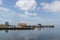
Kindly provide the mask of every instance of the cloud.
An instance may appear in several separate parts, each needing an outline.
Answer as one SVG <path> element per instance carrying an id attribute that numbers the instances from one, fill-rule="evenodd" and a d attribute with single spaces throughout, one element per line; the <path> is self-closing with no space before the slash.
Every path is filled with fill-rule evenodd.
<path id="1" fill-rule="evenodd" d="M 60 1 L 59 0 L 55 0 L 50 3 L 43 2 L 39 5 L 42 5 L 42 9 L 44 10 L 48 10 L 54 12 L 60 12 Z"/>
<path id="2" fill-rule="evenodd" d="M 8 11 L 10 9 L 6 8 L 0 7 L 0 10 Z"/>
<path id="3" fill-rule="evenodd" d="M 14 12 L 7 8 L 1 7 L 0 8 L 0 23 L 3 23 L 7 21 L 10 22 L 11 25 L 11 22 L 14 16 L 13 17 L 14 13 Z"/>
<path id="4" fill-rule="evenodd" d="M 21 22 L 23 18 L 23 21 L 27 20 L 25 21 L 29 23 L 29 21 L 36 20 L 38 14 L 36 13 L 25 12 L 23 13 L 18 13 L 14 11 L 11 11 L 10 9 L 2 7 L 0 7 L 0 20 L 1 22 L 0 23 L 4 22 L 3 23 L 7 21 L 11 24 L 14 25 L 15 24 L 16 26 L 19 22 L 20 21 Z M 33 19 L 33 17 L 34 17 L 34 18 Z"/>
<path id="5" fill-rule="evenodd" d="M 41 7 L 39 7 L 38 6 L 37 11 L 40 11 Z"/>
<path id="6" fill-rule="evenodd" d="M 35 13 L 24 12 L 24 14 L 17 14 L 22 18 L 28 18 L 35 17 L 39 14 Z"/>
<path id="7" fill-rule="evenodd" d="M 2 3 L 2 1 L 0 0 L 0 6 Z"/>
<path id="8" fill-rule="evenodd" d="M 36 8 L 36 4 L 37 4 L 35 0 L 19 0 L 16 2 L 16 6 L 20 8 L 22 10 L 26 11 L 30 10 L 34 10 Z"/>
<path id="9" fill-rule="evenodd" d="M 7 21 L 11 24 L 14 25 L 16 25 L 20 22 L 24 22 L 30 24 L 36 24 L 40 23 L 45 24 L 54 24 L 59 20 L 55 19 L 57 20 L 53 19 L 44 19 L 41 17 L 37 15 L 39 14 L 35 13 L 25 12 L 23 14 L 21 13 L 17 13 L 14 11 L 8 10 L 10 11 L 6 10 L 4 11 L 0 11 L 0 21 L 3 21 L 1 22 L 0 23 L 4 22 L 3 23 Z M 7 7 L 6 9 L 8 9 Z M 1 12 L 2 12 L 2 13 L 1 14 Z"/>
<path id="10" fill-rule="evenodd" d="M 14 11 L 11 11 L 10 9 L 7 8 L 4 8 L 4 7 L 0 7 L 0 16 L 2 14 L 3 15 L 4 14 L 5 17 L 7 16 L 7 17 L 15 17 L 15 16 L 18 16 L 19 18 L 28 18 L 32 16 L 32 17 L 36 17 L 38 15 L 37 13 L 30 13 L 30 12 L 25 12 L 22 14 L 22 13 L 18 13 Z M 2 13 L 3 13 L 3 14 Z"/>
<path id="11" fill-rule="evenodd" d="M 4 22 L 3 23 L 7 21 L 11 24 L 15 25 L 14 24 L 16 25 L 20 22 L 24 22 L 30 24 L 36 24 L 40 23 L 45 24 L 53 24 L 57 23 L 57 20 L 59 23 L 59 20 L 55 19 L 45 19 L 37 15 L 39 14 L 35 13 L 26 12 L 22 13 L 18 13 L 14 11 L 9 10 L 11 9 L 0 7 L 0 21 L 3 21 L 1 22 L 0 23 Z"/>
<path id="12" fill-rule="evenodd" d="M 28 16 L 37 16 L 38 14 L 37 13 L 33 13 L 25 12 L 25 15 Z"/>

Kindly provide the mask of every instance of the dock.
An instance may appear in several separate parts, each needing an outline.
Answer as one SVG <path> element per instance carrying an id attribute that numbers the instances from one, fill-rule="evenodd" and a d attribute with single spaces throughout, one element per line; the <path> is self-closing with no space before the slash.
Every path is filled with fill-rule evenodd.
<path id="1" fill-rule="evenodd" d="M 32 26 L 20 27 L 12 27 L 0 28 L 0 30 L 34 30 L 36 28 L 40 28 L 38 29 L 45 28 L 54 28 L 54 25 L 47 25 L 49 26 L 45 25 L 40 25 L 42 26 L 39 26 L 35 27 L 37 26 Z"/>
<path id="2" fill-rule="evenodd" d="M 34 28 L 29 28 L 25 27 L 27 28 L 0 28 L 0 30 L 34 30 Z"/>

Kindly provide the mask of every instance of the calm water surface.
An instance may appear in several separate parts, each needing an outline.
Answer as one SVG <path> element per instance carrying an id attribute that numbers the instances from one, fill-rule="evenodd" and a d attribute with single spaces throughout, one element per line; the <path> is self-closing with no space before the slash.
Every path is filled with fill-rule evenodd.
<path id="1" fill-rule="evenodd" d="M 58 26 L 54 27 L 56 28 L 41 28 L 41 30 L 11 30 L 7 31 L 3 30 L 0 31 L 0 40 L 60 40 L 60 27 Z"/>

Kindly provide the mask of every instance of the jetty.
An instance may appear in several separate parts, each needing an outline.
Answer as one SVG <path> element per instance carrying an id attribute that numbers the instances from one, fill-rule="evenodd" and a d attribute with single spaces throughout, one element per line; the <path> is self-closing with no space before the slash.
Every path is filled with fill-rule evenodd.
<path id="1" fill-rule="evenodd" d="M 39 24 L 33 25 L 28 25 L 25 23 L 18 23 L 18 25 L 14 26 L 16 25 L 9 25 L 8 21 L 7 23 L 6 21 L 5 24 L 0 24 L 0 30 L 34 30 L 36 28 L 40 29 L 43 28 L 54 28 L 54 25 L 43 25 Z"/>
<path id="2" fill-rule="evenodd" d="M 0 30 L 34 30 L 34 28 L 30 28 L 24 27 L 26 28 L 0 28 Z"/>
<path id="3" fill-rule="evenodd" d="M 13 27 L 9 28 L 11 27 L 4 28 L 0 28 L 0 30 L 34 30 L 36 28 L 40 28 L 38 29 L 45 28 L 54 28 L 54 26 L 47 26 L 41 25 L 43 26 L 39 26 L 35 27 L 37 26 L 33 26 L 29 27 L 31 26 L 27 27 L 29 26 L 25 27 L 19 27 L 21 28 L 17 27 Z"/>

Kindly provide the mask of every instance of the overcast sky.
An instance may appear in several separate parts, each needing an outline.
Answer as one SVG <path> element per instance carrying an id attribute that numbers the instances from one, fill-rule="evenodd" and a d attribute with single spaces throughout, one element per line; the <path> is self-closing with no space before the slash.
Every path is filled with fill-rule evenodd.
<path id="1" fill-rule="evenodd" d="M 54 24 L 59 25 L 60 23 L 60 0 L 0 0 L 0 23 L 3 23 L 7 21 L 11 24 L 17 25 L 15 24 L 23 22 L 25 23 L 30 24 L 39 24 L 37 23 L 46 24 L 52 24 L 56 25 Z"/>

